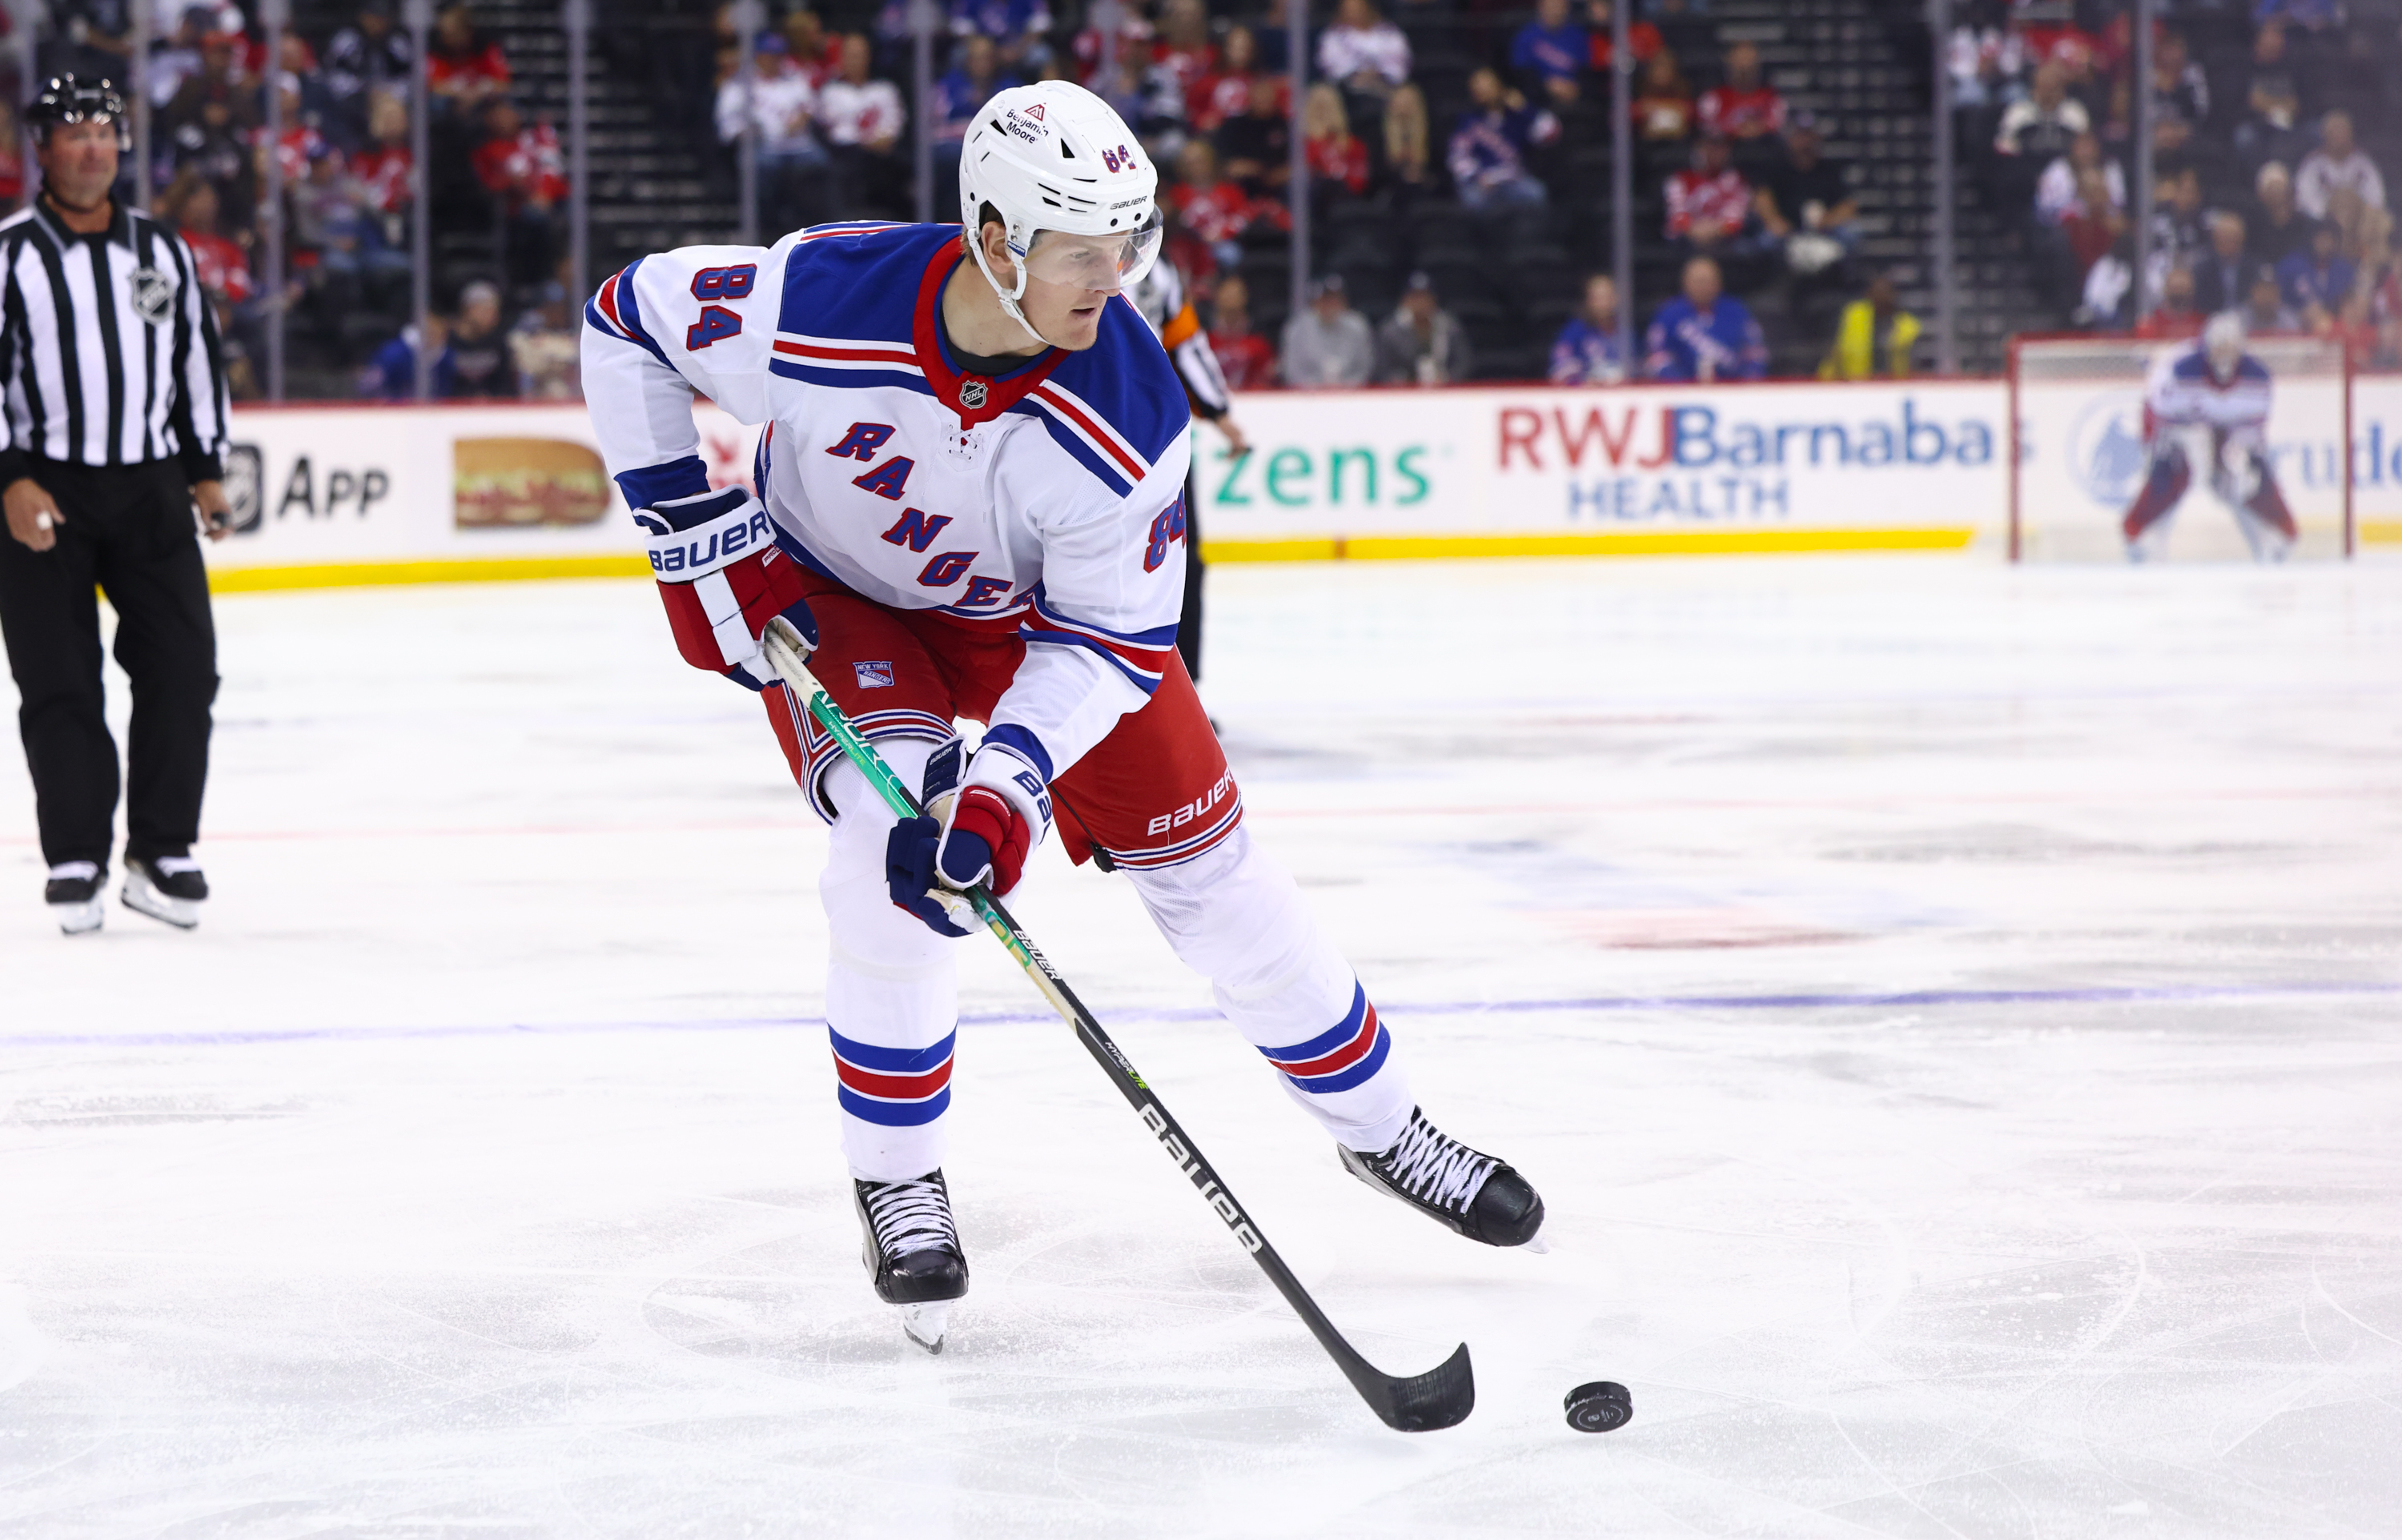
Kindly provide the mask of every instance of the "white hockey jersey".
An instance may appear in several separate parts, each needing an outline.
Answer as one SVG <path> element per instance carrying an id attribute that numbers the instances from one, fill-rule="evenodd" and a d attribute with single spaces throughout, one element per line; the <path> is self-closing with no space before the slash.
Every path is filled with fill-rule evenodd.
<path id="1" fill-rule="evenodd" d="M 2271 409 L 2271 378 L 2264 365 L 2249 352 L 2243 355 L 2230 378 L 2221 382 L 2211 369 L 2203 345 L 2198 341 L 2173 350 L 2155 361 L 2147 374 L 2145 402 L 2147 435 L 2156 429 L 2205 426 L 2243 441 L 2256 440 L 2263 432 Z"/>
<path id="2" fill-rule="evenodd" d="M 583 386 L 609 470 L 638 509 L 709 490 L 689 402 L 697 391 L 745 423 L 764 423 L 753 479 L 787 555 L 875 602 L 1017 629 L 1028 651 L 987 727 L 1015 724 L 1037 740 L 1054 776 L 1074 763 L 1157 687 L 1173 654 L 1181 598 L 1189 414 L 1183 392 L 1160 343 L 1130 303 L 1106 307 L 1097 345 L 1080 353 L 1053 350 L 996 378 L 962 375 L 942 337 L 936 312 L 945 282 L 963 259 L 957 226 L 849 225 L 798 230 L 771 247 L 698 246 L 644 257 L 605 281 L 587 308 Z"/>

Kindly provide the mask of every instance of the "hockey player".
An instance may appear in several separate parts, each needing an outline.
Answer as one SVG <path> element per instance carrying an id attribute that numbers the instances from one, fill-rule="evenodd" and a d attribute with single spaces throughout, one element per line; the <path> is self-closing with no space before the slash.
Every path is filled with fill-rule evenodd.
<path id="1" fill-rule="evenodd" d="M 2279 489 L 2267 455 L 2264 433 L 2271 398 L 2271 378 L 2262 363 L 2247 352 L 2242 315 L 2229 310 L 2210 319 L 2200 340 L 2173 350 L 2153 364 L 2147 381 L 2144 433 L 2150 458 L 2147 477 L 2121 521 L 2129 559 L 2141 562 L 2161 555 L 2173 517 L 2191 483 L 2193 449 L 2206 449 L 2213 492 L 2232 510 L 2256 562 L 2282 561 L 2297 539 L 2297 526 Z"/>
<path id="2" fill-rule="evenodd" d="M 1212 423 L 1226 443 L 1229 456 L 1237 460 L 1248 452 L 1248 443 L 1232 417 L 1230 392 L 1208 337 L 1189 297 L 1182 275 L 1172 260 L 1162 255 L 1128 291 L 1130 298 L 1161 340 L 1182 386 L 1190 413 Z M 1187 474 L 1184 594 L 1177 635 L 1177 649 L 1194 681 L 1200 679 L 1204 565 L 1198 514 L 1198 463 Z"/>
<path id="3" fill-rule="evenodd" d="M 1125 873 L 1179 957 L 1211 980 L 1219 1006 L 1332 1136 L 1351 1173 L 1474 1240 L 1503 1246 L 1533 1241 L 1544 1214 L 1534 1189 L 1511 1167 L 1441 1133 L 1415 1107 L 1391 1039 L 1356 976 L 1305 908 L 1294 880 L 1250 840 L 1235 782 L 1174 646 L 1186 550 L 1187 406 L 1166 354 L 1121 292 L 1146 273 L 1160 240 L 1155 172 L 1119 117 L 1084 89 L 1057 80 L 1001 91 L 977 114 L 963 144 L 959 194 L 973 226 L 835 225 L 791 233 L 771 248 L 697 247 L 644 257 L 603 282 L 587 309 L 584 383 L 600 444 L 642 528 L 681 655 L 758 691 L 797 782 L 832 831 L 820 888 L 832 935 L 825 993 L 842 1137 L 875 1288 L 921 1345 L 938 1349 L 948 1302 L 965 1294 L 969 1276 L 942 1169 L 956 1030 L 954 894 L 981 881 L 1005 896 L 1054 826 L 1070 857 Z M 780 615 L 814 648 L 812 668 L 901 776 L 921 779 L 931 817 L 898 821 L 766 664 L 759 638 Z M 764 430 L 752 469 L 758 494 L 708 486 L 689 405 L 695 390 Z M 954 730 L 957 717 L 986 724 L 973 753 Z"/>

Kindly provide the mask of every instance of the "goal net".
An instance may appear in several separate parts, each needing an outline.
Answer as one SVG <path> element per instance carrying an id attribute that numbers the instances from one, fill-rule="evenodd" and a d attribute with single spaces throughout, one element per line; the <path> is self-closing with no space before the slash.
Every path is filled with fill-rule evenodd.
<path id="1" fill-rule="evenodd" d="M 2121 337 L 2015 337 L 2009 351 L 2009 390 L 2019 442 L 2009 492 L 2009 553 L 2012 560 L 2125 560 L 2121 520 L 2147 479 L 2151 457 L 2144 437 L 2145 382 L 2153 362 L 2184 344 Z M 2349 368 L 2341 344 L 2311 337 L 2256 337 L 2246 346 L 2272 376 L 2272 404 L 2267 428 L 2268 463 L 2299 531 L 2291 558 L 2344 559 L 2353 546 Z M 2235 510 L 2223 500 L 2207 430 L 2187 429 L 2188 447 L 2192 481 L 2156 553 L 2174 561 L 2250 558 Z"/>

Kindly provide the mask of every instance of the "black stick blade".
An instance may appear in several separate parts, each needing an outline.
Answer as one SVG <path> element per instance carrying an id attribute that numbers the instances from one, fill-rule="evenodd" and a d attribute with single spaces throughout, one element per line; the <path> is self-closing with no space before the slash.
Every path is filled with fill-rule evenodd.
<path id="1" fill-rule="evenodd" d="M 1383 1376 L 1362 1362 L 1350 1376 L 1360 1394 L 1387 1426 L 1404 1432 L 1430 1431 L 1454 1426 L 1465 1421 L 1474 1409 L 1475 1394 L 1469 1349 L 1463 1342 L 1445 1362 L 1427 1373 L 1408 1378 Z"/>

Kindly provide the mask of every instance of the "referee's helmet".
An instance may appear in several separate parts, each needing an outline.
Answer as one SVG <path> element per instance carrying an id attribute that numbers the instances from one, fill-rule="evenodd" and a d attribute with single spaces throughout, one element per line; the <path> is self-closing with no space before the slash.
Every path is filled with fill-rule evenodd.
<path id="1" fill-rule="evenodd" d="M 105 121 L 116 125 L 119 153 L 130 153 L 132 147 L 131 129 L 124 99 L 108 78 L 87 81 L 70 73 L 49 78 L 26 110 L 25 120 L 37 145 L 47 145 L 52 127 Z"/>

